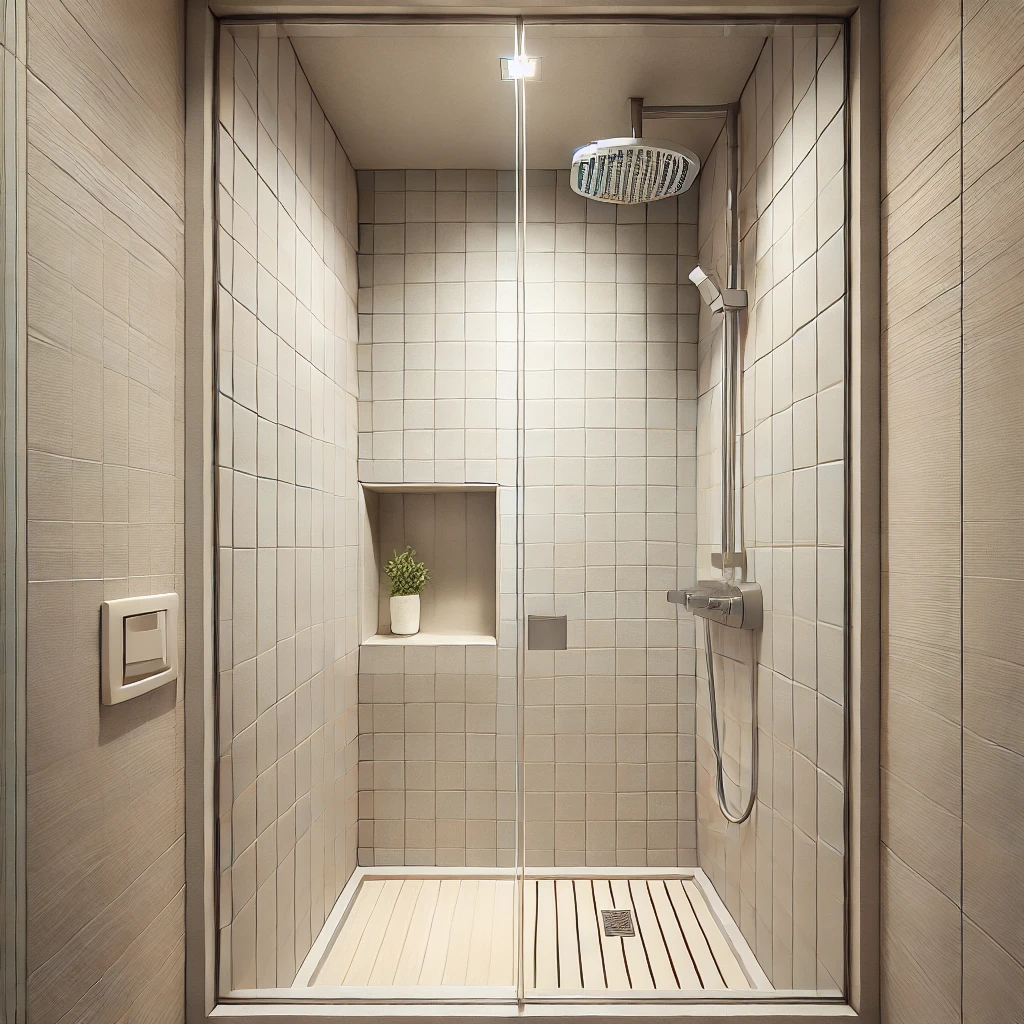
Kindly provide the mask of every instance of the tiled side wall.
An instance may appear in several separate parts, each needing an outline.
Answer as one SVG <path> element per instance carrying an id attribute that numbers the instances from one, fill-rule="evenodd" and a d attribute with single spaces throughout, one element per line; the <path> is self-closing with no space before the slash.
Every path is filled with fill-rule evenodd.
<path id="1" fill-rule="evenodd" d="M 1024 162 L 1019 111 L 1024 67 L 1024 14 L 1018 5 L 938 2 L 927 8 L 902 0 L 882 4 L 883 511 L 882 898 L 882 1019 L 892 1023 L 1024 1020 L 1024 905 L 1021 821 L 1024 817 L 1024 735 L 1020 727 L 1020 682 L 1024 657 L 1018 619 L 1006 619 L 998 609 L 1017 607 L 1024 593 L 1024 530 L 1022 526 L 1024 338 L 1019 312 L 1024 214 L 1019 183 Z"/>
<path id="2" fill-rule="evenodd" d="M 288 986 L 355 865 L 357 806 L 357 642 L 356 593 L 358 534 L 356 464 L 356 192 L 354 171 L 311 91 L 288 40 L 223 33 L 221 51 L 218 159 L 219 183 L 218 409 L 219 497 L 219 654 L 221 941 L 221 988 Z"/>
<path id="3" fill-rule="evenodd" d="M 648 207 L 619 209 L 579 199 L 553 170 L 531 176 L 527 202 L 525 397 L 525 573 L 528 613 L 568 615 L 569 651 L 527 656 L 526 760 L 528 860 L 534 864 L 673 864 L 695 862 L 692 623 L 678 622 L 663 593 L 693 575 L 697 294 L 686 278 L 696 252 L 696 193 Z M 361 863 L 511 864 L 515 848 L 515 627 L 516 296 L 514 179 L 509 172 L 451 171 L 370 172 L 360 175 L 360 473 L 363 480 L 402 482 L 499 482 L 499 648 L 361 649 Z"/>
<path id="4" fill-rule="evenodd" d="M 183 679 L 118 706 L 100 706 L 98 610 L 104 599 L 173 591 L 183 596 L 184 452 L 183 214 L 184 210 L 184 3 L 129 0 L 115 5 L 29 0 L 28 11 L 27 148 L 27 468 L 28 538 L 26 811 L 28 1019 L 39 1024 L 61 1021 L 184 1020 Z M 179 628 L 179 665 L 184 665 L 185 630 Z"/>
<path id="5" fill-rule="evenodd" d="M 753 815 L 744 825 L 727 824 L 717 805 L 704 654 L 699 658 L 697 802 L 699 858 L 776 988 L 835 989 L 843 984 L 844 728 L 844 389 L 845 313 L 844 53 L 836 28 L 779 31 L 767 42 L 740 100 L 740 285 L 748 290 L 749 311 L 741 317 L 742 543 L 749 561 L 749 577 L 761 583 L 765 604 L 765 628 L 757 637 L 758 797 Z M 720 390 L 722 329 L 702 309 L 698 413 L 699 575 L 713 575 L 709 553 L 720 548 Z M 751 653 L 748 635 L 716 627 L 712 632 L 729 806 L 738 810 L 749 791 L 750 711 L 748 692 Z M 725 137 L 720 138 L 701 176 L 700 264 L 713 266 L 725 280 Z"/>

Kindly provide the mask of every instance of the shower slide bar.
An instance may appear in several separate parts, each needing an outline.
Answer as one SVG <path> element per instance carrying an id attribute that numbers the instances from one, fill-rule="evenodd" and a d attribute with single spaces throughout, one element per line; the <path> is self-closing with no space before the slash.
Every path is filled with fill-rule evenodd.
<path id="1" fill-rule="evenodd" d="M 746 292 L 739 288 L 738 151 L 738 104 L 719 106 L 642 107 L 641 117 L 725 117 L 728 183 L 727 196 L 728 231 L 727 236 L 728 278 L 721 289 L 701 267 L 696 267 L 690 278 L 713 313 L 724 313 L 722 388 L 722 456 L 721 551 L 711 553 L 712 566 L 722 571 L 723 580 L 700 580 L 695 588 L 667 592 L 669 602 L 682 605 L 704 620 L 705 647 L 713 750 L 716 762 L 716 792 L 721 812 L 730 823 L 739 824 L 748 819 L 756 802 L 758 746 L 756 707 L 757 649 L 755 631 L 763 626 L 763 599 L 759 583 L 737 579 L 737 571 L 747 576 L 746 556 L 737 543 L 736 487 L 737 425 L 737 396 L 739 385 L 739 314 L 747 302 Z M 725 791 L 725 775 L 719 727 L 711 622 L 748 631 L 750 639 L 749 695 L 751 714 L 750 789 L 741 811 L 730 810 Z"/>

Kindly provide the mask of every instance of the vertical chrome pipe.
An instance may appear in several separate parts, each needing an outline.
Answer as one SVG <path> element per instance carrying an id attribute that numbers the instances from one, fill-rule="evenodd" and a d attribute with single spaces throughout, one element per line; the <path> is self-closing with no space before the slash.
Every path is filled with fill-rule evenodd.
<path id="1" fill-rule="evenodd" d="M 732 534 L 731 525 L 732 507 L 730 498 L 732 489 L 733 459 L 732 426 L 731 422 L 733 370 L 732 350 L 733 314 L 727 311 L 724 315 L 722 332 L 723 336 L 721 398 L 721 529 L 722 576 L 727 579 L 730 575 L 729 567 L 732 551 Z"/>
<path id="2" fill-rule="evenodd" d="M 727 194 L 727 214 L 729 221 L 727 242 L 728 274 L 728 287 L 739 288 L 739 223 L 738 200 L 739 175 L 738 158 L 738 104 L 732 103 L 726 107 L 726 132 L 728 187 Z"/>
<path id="3" fill-rule="evenodd" d="M 727 310 L 724 315 L 723 334 L 722 455 L 722 565 L 724 578 L 736 577 L 738 551 L 736 509 L 737 399 L 741 371 L 739 347 L 739 311 Z M 726 108 L 727 188 L 727 287 L 739 288 L 738 137 L 738 104 L 732 103 Z"/>
<path id="4" fill-rule="evenodd" d="M 634 140 L 643 138 L 643 97 L 630 97 L 630 111 L 631 129 Z"/>

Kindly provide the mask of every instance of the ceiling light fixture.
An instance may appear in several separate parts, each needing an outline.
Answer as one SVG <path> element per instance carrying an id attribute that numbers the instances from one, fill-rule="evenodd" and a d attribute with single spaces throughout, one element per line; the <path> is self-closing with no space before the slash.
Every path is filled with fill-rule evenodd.
<path id="1" fill-rule="evenodd" d="M 501 80 L 508 81 L 523 79 L 538 79 L 540 75 L 540 58 L 533 58 L 523 55 L 515 57 L 500 57 Z"/>

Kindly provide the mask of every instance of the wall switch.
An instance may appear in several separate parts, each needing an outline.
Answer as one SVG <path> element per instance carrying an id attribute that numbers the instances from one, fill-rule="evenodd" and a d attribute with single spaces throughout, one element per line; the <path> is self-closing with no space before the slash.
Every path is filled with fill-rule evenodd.
<path id="1" fill-rule="evenodd" d="M 178 594 L 162 594 L 103 602 L 101 609 L 101 695 L 103 704 L 112 705 L 142 694 L 178 677 L 177 646 Z"/>
<path id="2" fill-rule="evenodd" d="M 166 652 L 166 610 L 124 617 L 123 621 L 124 635 L 124 674 L 126 682 L 134 682 L 151 675 L 166 671 L 169 667 Z"/>

